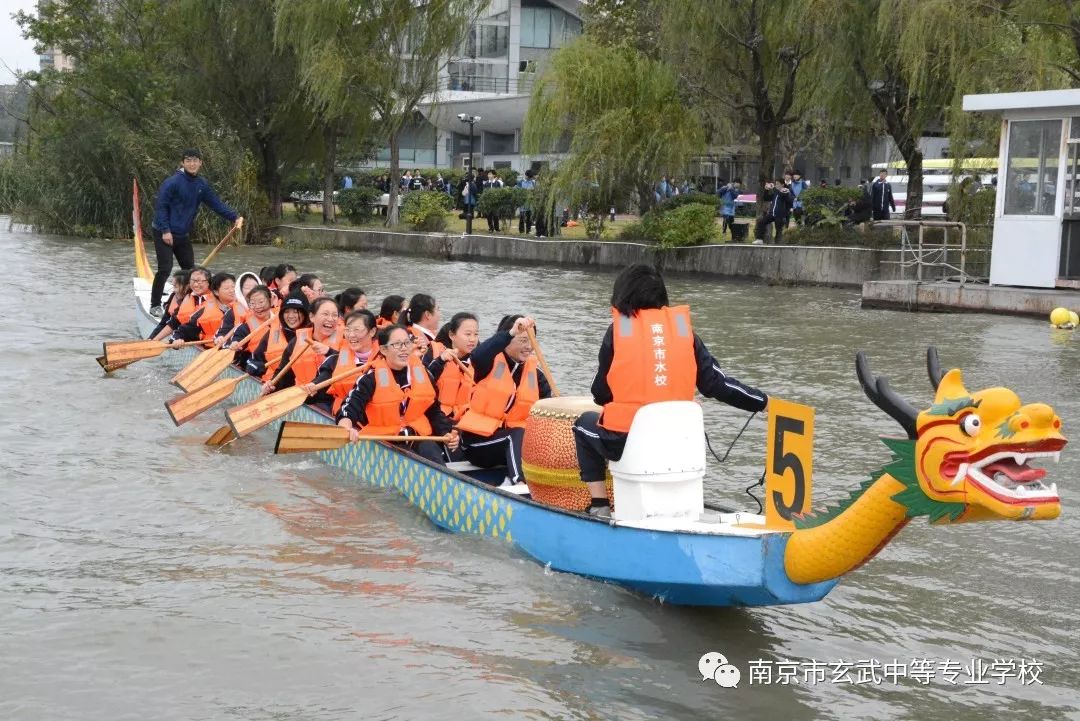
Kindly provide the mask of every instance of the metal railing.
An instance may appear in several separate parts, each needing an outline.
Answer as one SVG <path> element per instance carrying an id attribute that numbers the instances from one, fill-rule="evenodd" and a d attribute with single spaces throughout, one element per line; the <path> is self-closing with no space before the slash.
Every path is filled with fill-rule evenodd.
<path id="1" fill-rule="evenodd" d="M 885 220 L 872 222 L 871 227 L 900 227 L 900 259 L 896 261 L 882 261 L 888 263 L 898 263 L 902 272 L 914 267 L 917 282 L 922 282 L 926 276 L 925 269 L 943 269 L 947 273 L 935 275 L 936 280 L 946 279 L 953 275 L 958 275 L 959 285 L 963 286 L 968 282 L 979 282 L 983 279 L 967 274 L 968 231 L 965 223 L 953 221 L 931 220 Z M 925 232 L 927 228 L 941 228 L 941 242 L 927 242 Z M 959 231 L 959 243 L 950 244 L 950 230 Z M 949 252 L 959 253 L 959 266 L 950 261 Z M 918 228 L 914 243 L 909 232 L 909 228 Z"/>
<path id="2" fill-rule="evenodd" d="M 440 79 L 437 90 L 480 92 L 498 94 L 527 94 L 531 92 L 535 79 L 535 74 L 529 73 L 520 77 L 508 78 L 497 78 L 477 76 L 453 76 Z"/>

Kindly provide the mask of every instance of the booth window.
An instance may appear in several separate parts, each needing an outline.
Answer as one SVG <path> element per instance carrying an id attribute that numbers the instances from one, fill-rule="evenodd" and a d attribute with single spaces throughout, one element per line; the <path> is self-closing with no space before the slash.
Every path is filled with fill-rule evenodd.
<path id="1" fill-rule="evenodd" d="M 1041 120 L 1037 121 L 1010 121 L 1009 126 L 1007 168 L 1004 212 L 1008 215 L 1053 215 L 1055 211 L 1062 125 L 1062 120 Z"/>

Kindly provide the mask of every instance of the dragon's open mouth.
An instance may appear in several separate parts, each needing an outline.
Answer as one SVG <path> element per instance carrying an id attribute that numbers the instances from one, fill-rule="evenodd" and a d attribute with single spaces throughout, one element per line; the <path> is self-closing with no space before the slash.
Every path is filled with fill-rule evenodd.
<path id="1" fill-rule="evenodd" d="M 1047 470 L 1029 465 L 1031 460 L 1045 458 L 1058 462 L 1065 442 L 1055 439 L 1036 444 L 1004 445 L 992 446 L 973 456 L 963 453 L 951 453 L 946 455 L 941 467 L 941 473 L 944 478 L 952 478 L 952 485 L 957 485 L 966 478 L 987 493 L 1005 503 L 1029 505 L 1060 502 L 1055 482 L 1047 486 L 1042 482 Z"/>

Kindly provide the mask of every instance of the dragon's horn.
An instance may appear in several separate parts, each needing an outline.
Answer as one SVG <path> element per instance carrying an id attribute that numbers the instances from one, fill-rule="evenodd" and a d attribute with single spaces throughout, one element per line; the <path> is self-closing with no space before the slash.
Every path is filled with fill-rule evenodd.
<path id="1" fill-rule="evenodd" d="M 917 411 L 906 401 L 893 391 L 885 378 L 874 376 L 870 370 L 866 355 L 862 350 L 856 353 L 856 367 L 857 375 L 864 392 L 871 401 L 901 425 L 907 433 L 909 438 L 914 440 L 917 436 L 916 427 Z"/>
<path id="2" fill-rule="evenodd" d="M 929 346 L 927 350 L 927 369 L 931 384 L 936 392 L 944 375 L 941 369 L 938 352 L 935 346 Z"/>

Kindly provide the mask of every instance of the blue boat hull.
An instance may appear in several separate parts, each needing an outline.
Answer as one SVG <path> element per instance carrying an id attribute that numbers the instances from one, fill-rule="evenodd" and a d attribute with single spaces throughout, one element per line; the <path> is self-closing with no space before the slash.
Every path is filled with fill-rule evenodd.
<path id="1" fill-rule="evenodd" d="M 672 604 L 699 606 L 759 606 L 810 602 L 822 599 L 836 584 L 837 580 L 807 585 L 791 583 L 784 570 L 783 557 L 788 535 L 778 533 L 744 536 L 648 530 L 626 526 L 546 506 L 487 485 L 468 476 L 431 463 L 411 453 L 383 443 L 357 443 L 335 450 L 316 453 L 322 460 L 373 486 L 396 489 L 439 527 L 451 532 L 485 536 L 516 546 L 532 558 L 554 569 L 614 583 Z M 234 404 L 248 402 L 258 396 L 261 387 L 256 381 L 239 383 L 230 401 Z M 282 419 L 330 424 L 330 418 L 305 406 Z M 144 337 L 154 321 L 146 312 L 143 302 L 137 299 L 137 320 Z M 170 356 L 186 363 L 197 351 L 188 349 Z M 241 371 L 231 368 L 226 373 L 237 376 Z M 280 421 L 270 426 L 276 431 Z"/>

